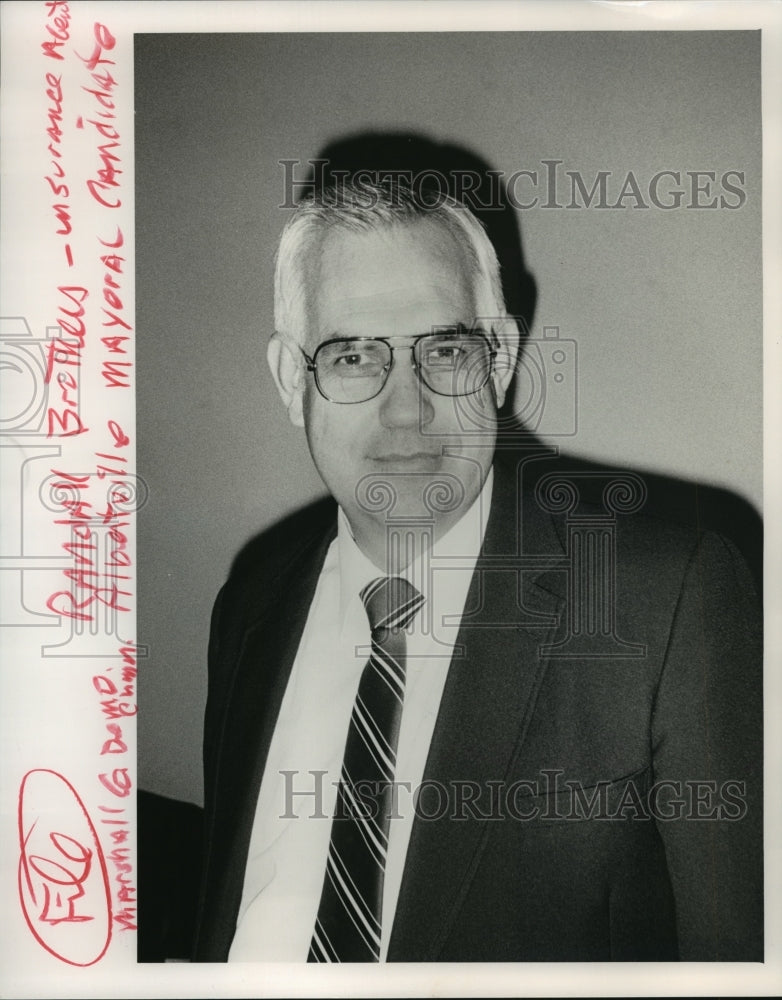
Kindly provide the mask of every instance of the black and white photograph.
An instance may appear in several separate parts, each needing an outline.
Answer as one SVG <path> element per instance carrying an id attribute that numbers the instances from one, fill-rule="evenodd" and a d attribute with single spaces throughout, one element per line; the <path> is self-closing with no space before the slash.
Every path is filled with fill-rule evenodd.
<path id="1" fill-rule="evenodd" d="M 142 35 L 135 37 L 139 466 L 153 497 L 139 516 L 140 626 L 152 648 L 149 685 L 140 684 L 141 784 L 201 800 L 200 731 L 205 693 L 203 879 L 199 897 L 165 893 L 196 917 L 194 957 L 209 961 L 762 961 L 761 436 L 760 41 L 758 32 L 444 34 Z M 399 633 L 399 650 L 374 650 L 365 588 L 405 580 L 375 603 Z M 208 682 L 199 669 L 212 619 Z M 165 915 L 159 899 L 148 900 L 152 922 Z M 184 830 L 201 818 L 183 809 Z"/>

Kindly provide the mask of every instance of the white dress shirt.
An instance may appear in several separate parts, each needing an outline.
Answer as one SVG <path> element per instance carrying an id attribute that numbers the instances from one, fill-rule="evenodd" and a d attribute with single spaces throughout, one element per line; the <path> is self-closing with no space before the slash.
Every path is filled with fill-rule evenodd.
<path id="1" fill-rule="evenodd" d="M 364 556 L 353 539 L 346 519 L 340 510 L 337 537 L 328 550 L 282 702 L 261 785 L 246 866 L 243 894 L 229 961 L 306 961 L 321 895 L 337 791 L 349 722 L 361 674 L 370 650 L 369 622 L 359 595 L 364 585 L 383 574 Z M 397 753 L 397 810 L 392 814 L 384 884 L 380 960 L 385 961 L 414 817 L 414 792 L 421 782 L 466 597 L 485 530 L 494 482 L 491 471 L 477 500 L 451 530 L 434 544 L 431 554 L 421 552 L 402 574 L 425 596 L 425 603 L 407 634 L 407 658 L 405 696 Z"/>

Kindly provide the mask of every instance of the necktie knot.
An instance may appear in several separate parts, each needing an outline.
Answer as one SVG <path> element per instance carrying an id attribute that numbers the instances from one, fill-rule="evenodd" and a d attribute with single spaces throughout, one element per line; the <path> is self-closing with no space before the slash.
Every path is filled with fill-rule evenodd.
<path id="1" fill-rule="evenodd" d="M 402 630 L 410 624 L 424 603 L 424 599 L 415 586 L 404 577 L 378 577 L 364 587 L 360 595 L 367 613 L 373 637 L 379 642 L 390 632 Z"/>

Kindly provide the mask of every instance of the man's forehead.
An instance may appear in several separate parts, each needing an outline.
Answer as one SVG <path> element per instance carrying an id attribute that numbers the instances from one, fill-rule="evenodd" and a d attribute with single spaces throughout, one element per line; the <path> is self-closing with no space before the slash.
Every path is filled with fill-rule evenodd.
<path id="1" fill-rule="evenodd" d="M 473 283 L 465 251 L 446 227 L 433 221 L 424 220 L 413 224 L 359 232 L 337 229 L 326 234 L 319 248 L 317 266 L 310 270 L 312 280 L 310 302 L 315 333 L 321 335 L 346 323 L 368 321 L 405 326 L 472 322 L 474 308 Z"/>
<path id="2" fill-rule="evenodd" d="M 439 267 L 467 269 L 467 252 L 464 239 L 460 239 L 442 219 L 422 217 L 410 221 L 391 224 L 381 224 L 374 228 L 356 229 L 345 226 L 338 226 L 325 230 L 319 242 L 318 253 L 329 277 L 329 268 L 360 264 L 370 271 L 393 260 L 399 268 L 412 257 Z"/>

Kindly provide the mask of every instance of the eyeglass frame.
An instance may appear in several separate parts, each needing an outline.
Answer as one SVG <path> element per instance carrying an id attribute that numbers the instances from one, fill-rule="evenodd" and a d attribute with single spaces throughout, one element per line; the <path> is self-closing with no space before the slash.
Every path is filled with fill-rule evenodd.
<path id="1" fill-rule="evenodd" d="M 462 323 L 415 335 L 399 335 L 395 337 L 336 337 L 322 342 L 316 349 L 314 354 L 311 358 L 298 343 L 297 346 L 307 362 L 306 370 L 313 373 L 316 388 L 323 399 L 336 405 L 355 405 L 370 401 L 378 397 L 385 387 L 394 365 L 394 351 L 399 350 L 411 350 L 411 366 L 414 370 L 420 384 L 436 395 L 448 398 L 465 398 L 482 390 L 490 380 L 494 371 L 494 360 L 499 353 L 486 331 L 465 328 Z M 428 338 L 441 337 L 449 331 L 461 336 L 468 333 L 480 336 L 485 342 L 489 351 L 489 362 L 485 379 L 480 385 L 466 393 L 456 394 L 439 392 L 426 382 L 421 371 L 422 366 L 415 361 L 415 350 L 419 342 Z M 321 349 L 333 343 L 356 343 L 368 341 L 384 342 L 392 354 L 388 364 L 383 366 L 384 377 L 377 391 L 365 399 L 359 400 L 335 400 L 330 398 L 322 388 L 318 377 L 317 356 Z M 410 345 L 394 347 L 389 341 L 393 339 L 408 339 L 413 336 L 413 341 Z M 491 338 L 497 343 L 496 335 L 492 329 Z"/>

